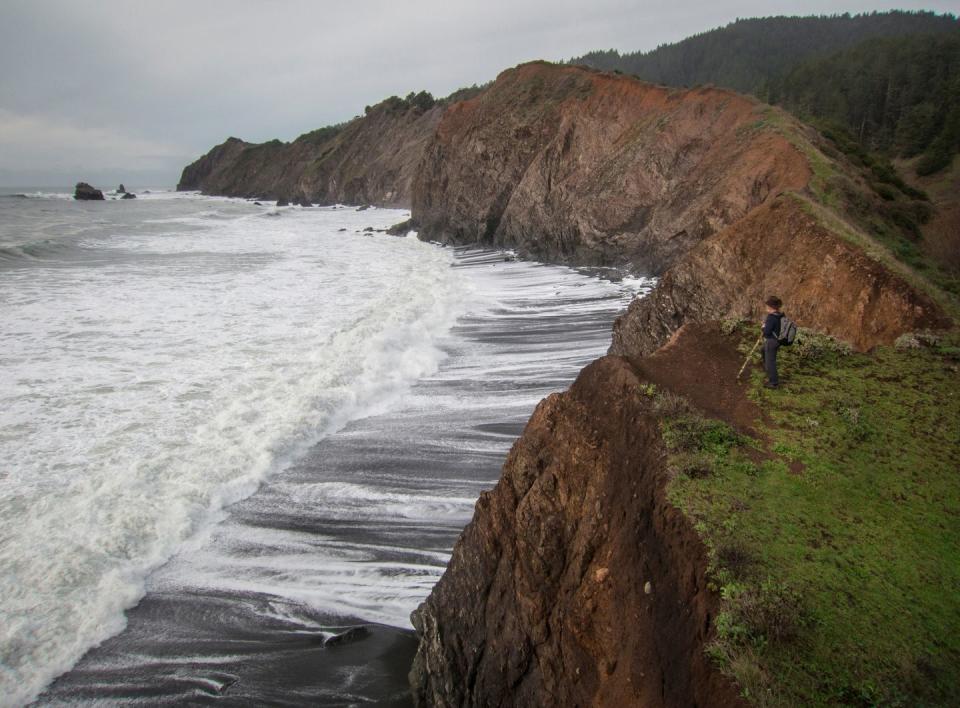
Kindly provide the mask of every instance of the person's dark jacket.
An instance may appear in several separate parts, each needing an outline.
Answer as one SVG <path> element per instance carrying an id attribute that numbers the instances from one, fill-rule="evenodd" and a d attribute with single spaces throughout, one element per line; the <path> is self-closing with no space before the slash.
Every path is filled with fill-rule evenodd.
<path id="1" fill-rule="evenodd" d="M 764 338 L 769 339 L 779 338 L 780 327 L 780 323 L 783 313 L 779 312 L 768 314 L 764 323 L 762 333 Z"/>

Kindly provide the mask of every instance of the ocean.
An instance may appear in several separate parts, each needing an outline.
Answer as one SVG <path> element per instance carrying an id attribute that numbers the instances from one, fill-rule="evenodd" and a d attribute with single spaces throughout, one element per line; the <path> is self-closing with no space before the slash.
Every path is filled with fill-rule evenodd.
<path id="1" fill-rule="evenodd" d="M 607 349 L 612 319 L 653 281 L 516 260 L 510 253 L 440 246 L 381 232 L 410 215 L 403 210 L 285 207 L 152 189 L 134 201 L 74 202 L 67 190 L 19 189 L 0 194 L 0 705 L 138 702 L 303 705 L 407 704 L 406 673 L 416 644 L 408 617 L 439 577 L 480 492 L 495 485 L 505 454 L 540 398 L 568 386 L 580 368 Z"/>

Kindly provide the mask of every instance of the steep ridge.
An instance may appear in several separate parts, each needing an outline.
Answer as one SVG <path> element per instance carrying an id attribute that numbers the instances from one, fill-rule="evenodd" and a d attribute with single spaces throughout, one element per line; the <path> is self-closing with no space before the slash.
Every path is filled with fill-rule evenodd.
<path id="1" fill-rule="evenodd" d="M 791 316 L 807 327 L 835 336 L 864 351 L 879 344 L 891 344 L 903 332 L 947 327 L 951 324 L 941 307 L 898 275 L 831 230 L 816 217 L 814 205 L 797 194 L 779 196 L 691 250 L 672 267 L 649 297 L 636 300 L 615 323 L 610 353 L 636 357 L 653 352 L 686 322 L 726 319 L 761 319 L 762 302 L 768 293 L 777 293 L 788 305 Z"/>
<path id="2" fill-rule="evenodd" d="M 703 652 L 715 634 L 719 599 L 708 584 L 708 554 L 692 522 L 667 499 L 668 464 L 662 422 L 651 389 L 685 395 L 703 412 L 745 432 L 758 425 L 744 385 L 732 384 L 741 355 L 710 320 L 758 317 L 758 304 L 770 291 L 780 294 L 801 326 L 835 335 L 863 351 L 915 330 L 951 327 L 951 319 L 923 281 L 889 256 L 848 209 L 850 193 L 869 209 L 877 198 L 841 155 L 827 158 L 812 131 L 781 111 L 722 89 L 675 91 L 612 74 L 536 62 L 505 71 L 485 92 L 449 107 L 381 116 L 386 150 L 404 144 L 403 170 L 378 183 L 373 161 L 399 159 L 353 143 L 375 124 L 352 123 L 332 137 L 314 136 L 323 147 L 259 146 L 224 143 L 185 171 L 184 184 L 248 195 L 281 194 L 312 184 L 314 201 L 371 201 L 409 197 L 422 238 L 518 248 L 526 256 L 585 264 L 617 264 L 664 275 L 653 293 L 632 305 L 616 324 L 610 354 L 584 370 L 569 391 L 549 397 L 540 405 L 508 458 L 496 489 L 481 496 L 441 581 L 412 618 L 422 640 L 410 678 L 416 701 L 432 705 L 737 705 L 739 692 Z M 342 190 L 347 172 L 361 175 L 363 199 Z M 299 149 L 322 166 L 308 169 L 308 157 L 284 162 Z"/>
<path id="3" fill-rule="evenodd" d="M 423 237 L 453 243 L 476 242 L 519 249 L 526 256 L 555 261 L 628 265 L 647 272 L 660 272 L 682 253 L 783 190 L 804 188 L 812 175 L 805 159 L 789 141 L 774 132 L 749 130 L 769 107 L 730 91 L 707 88 L 679 92 L 612 74 L 535 62 L 503 72 L 489 89 L 473 99 L 452 105 L 442 117 L 416 178 L 412 212 Z"/>
<path id="4" fill-rule="evenodd" d="M 432 134 L 443 110 L 443 104 L 432 105 L 393 98 L 371 107 L 364 115 L 342 126 L 321 129 L 303 135 L 288 144 L 278 141 L 253 144 L 230 138 L 184 169 L 177 190 L 198 190 L 215 195 L 275 199 L 324 204 L 341 203 L 389 206 L 410 206 L 413 177 L 427 141 Z"/>
<path id="5" fill-rule="evenodd" d="M 778 112 L 714 89 L 675 93 L 626 79 L 532 64 L 504 73 L 487 93 L 449 109 L 439 124 L 414 190 L 414 214 L 425 237 L 517 247 L 531 256 L 591 263 L 627 263 L 666 272 L 654 292 L 633 304 L 615 325 L 611 354 L 586 368 L 570 390 L 542 402 L 508 457 L 498 486 L 482 496 L 439 584 L 411 618 L 422 639 L 410 678 L 418 705 L 560 705 L 730 706 L 744 699 L 704 652 L 716 636 L 720 599 L 710 587 L 709 555 L 692 523 L 667 497 L 671 474 L 656 395 L 682 395 L 703 413 L 751 436 L 762 425 L 746 385 L 735 382 L 741 356 L 734 338 L 723 337 L 715 320 L 759 317 L 758 305 L 770 291 L 782 295 L 800 325 L 844 339 L 862 351 L 911 331 L 952 327 L 953 322 L 927 288 L 860 230 L 832 189 L 839 183 L 858 188 L 842 157 L 827 161 L 804 127 Z M 640 206 L 645 209 L 630 229 L 615 227 Z"/>
<path id="6" fill-rule="evenodd" d="M 588 366 L 568 392 L 547 397 L 538 407 L 506 461 L 500 483 L 478 501 L 474 519 L 461 536 L 447 570 L 428 599 L 412 616 L 422 640 L 411 675 L 415 699 L 421 705 L 571 706 L 575 705 L 642 706 L 740 705 L 737 689 L 711 667 L 703 651 L 717 607 L 705 577 L 706 553 L 689 521 L 664 499 L 665 453 L 651 399 L 644 391 L 644 381 L 624 359 L 607 356 Z"/>

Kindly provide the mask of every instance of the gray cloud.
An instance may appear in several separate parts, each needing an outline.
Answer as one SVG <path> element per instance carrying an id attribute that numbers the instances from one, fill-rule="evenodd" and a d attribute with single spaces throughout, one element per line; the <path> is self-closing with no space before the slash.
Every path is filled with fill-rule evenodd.
<path id="1" fill-rule="evenodd" d="M 534 58 L 559 60 L 595 49 L 645 50 L 746 16 L 840 12 L 831 0 L 738 0 L 713 2 L 598 0 L 487 0 L 483 2 L 358 0 L 352 3 L 294 0 L 283 2 L 232 1 L 79 3 L 60 0 L 6 0 L 0 32 L 0 183 L 65 184 L 100 174 L 133 181 L 173 184 L 182 166 L 231 134 L 256 142 L 278 136 L 285 140 L 318 126 L 344 121 L 385 96 L 423 89 L 442 96 L 460 87 L 492 79 L 500 70 Z M 855 0 L 841 9 L 853 12 L 897 7 L 955 12 L 955 2 L 869 4 Z"/>

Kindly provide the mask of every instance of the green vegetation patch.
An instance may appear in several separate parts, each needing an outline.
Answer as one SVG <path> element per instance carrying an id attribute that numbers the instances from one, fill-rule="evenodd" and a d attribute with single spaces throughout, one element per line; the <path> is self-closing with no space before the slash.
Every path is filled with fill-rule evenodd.
<path id="1" fill-rule="evenodd" d="M 710 654 L 741 686 L 746 697 L 758 705 L 960 705 L 960 335 L 909 335 L 895 346 L 860 355 L 828 338 L 805 333 L 798 345 L 781 351 L 782 389 L 763 389 L 759 370 L 752 375 L 751 393 L 765 414 L 754 438 L 738 434 L 722 423 L 702 418 L 680 402 L 659 402 L 673 477 L 668 490 L 672 501 L 689 515 L 711 552 L 711 581 L 723 599 Z M 746 348 L 753 331 L 739 330 Z"/>

